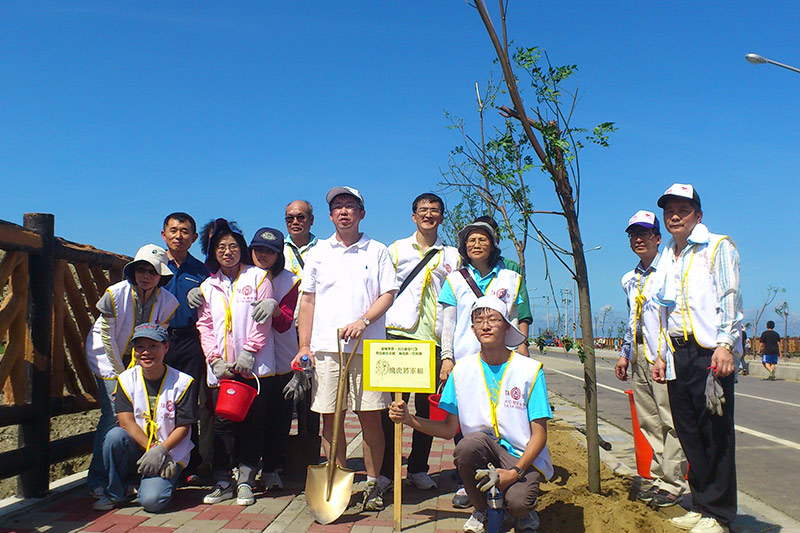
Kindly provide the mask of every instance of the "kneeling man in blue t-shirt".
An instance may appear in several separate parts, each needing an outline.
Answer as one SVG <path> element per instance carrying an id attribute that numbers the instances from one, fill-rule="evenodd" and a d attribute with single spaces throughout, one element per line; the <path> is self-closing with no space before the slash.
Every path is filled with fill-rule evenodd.
<path id="1" fill-rule="evenodd" d="M 503 493 L 506 509 L 514 521 L 515 531 L 536 531 L 540 522 L 534 508 L 541 480 L 552 477 L 553 469 L 547 445 L 547 419 L 552 418 L 542 363 L 509 350 L 506 346 L 517 346 L 525 340 L 523 334 L 509 322 L 506 305 L 495 296 L 484 296 L 477 300 L 471 312 L 472 328 L 481 345 L 480 352 L 459 360 L 445 386 L 439 406 L 449 414 L 444 421 L 434 421 L 410 415 L 404 401 L 391 403 L 390 416 L 397 423 L 401 422 L 429 435 L 450 439 L 461 429 L 464 437 L 456 446 L 455 463 L 467 493 L 475 509 L 463 527 L 465 532 L 482 533 L 485 527 L 487 503 L 485 491 L 495 484 Z M 497 467 L 497 475 L 483 480 L 479 489 L 475 473 L 486 469 L 489 462 Z"/>

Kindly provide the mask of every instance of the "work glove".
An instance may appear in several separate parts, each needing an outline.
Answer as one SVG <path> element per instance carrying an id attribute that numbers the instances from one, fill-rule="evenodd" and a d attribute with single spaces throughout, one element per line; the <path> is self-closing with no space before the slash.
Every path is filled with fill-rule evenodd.
<path id="1" fill-rule="evenodd" d="M 298 402 L 303 400 L 306 394 L 311 387 L 308 377 L 303 370 L 294 370 L 292 378 L 283 389 L 283 395 L 286 400 L 291 401 Z"/>
<path id="2" fill-rule="evenodd" d="M 270 298 L 256 301 L 251 304 L 253 308 L 251 315 L 252 319 L 261 324 L 265 323 L 270 317 L 272 317 L 275 310 L 279 305 L 276 299 Z"/>
<path id="3" fill-rule="evenodd" d="M 187 303 L 190 309 L 196 309 L 200 307 L 204 304 L 205 300 L 202 291 L 200 287 L 195 287 L 190 290 L 187 294 Z"/>
<path id="4" fill-rule="evenodd" d="M 229 378 L 233 377 L 233 375 L 229 368 L 228 364 L 221 358 L 213 359 L 210 364 L 212 372 L 218 379 Z"/>
<path id="5" fill-rule="evenodd" d="M 245 350 L 243 350 L 237 357 L 232 369 L 235 372 L 243 376 L 249 376 L 252 374 L 255 362 L 255 353 Z"/>
<path id="6" fill-rule="evenodd" d="M 160 472 L 160 476 L 164 479 L 168 480 L 172 479 L 175 475 L 177 471 L 177 467 L 176 463 L 173 459 L 170 454 L 167 454 L 166 459 L 162 467 Z"/>
<path id="7" fill-rule="evenodd" d="M 478 469 L 476 472 L 475 479 L 478 483 L 476 484 L 477 488 L 483 492 L 486 492 L 499 483 L 499 475 L 492 463 L 489 462 L 486 469 Z"/>
<path id="8" fill-rule="evenodd" d="M 725 402 L 724 393 L 721 385 L 718 379 L 714 375 L 713 370 L 710 370 L 706 381 L 705 393 L 706 407 L 711 413 L 719 416 L 723 416 L 723 405 Z"/>
<path id="9" fill-rule="evenodd" d="M 162 466 L 169 454 L 167 448 L 161 443 L 150 448 L 141 456 L 137 462 L 138 468 L 138 473 L 142 475 L 142 477 L 154 477 L 160 474 Z"/>

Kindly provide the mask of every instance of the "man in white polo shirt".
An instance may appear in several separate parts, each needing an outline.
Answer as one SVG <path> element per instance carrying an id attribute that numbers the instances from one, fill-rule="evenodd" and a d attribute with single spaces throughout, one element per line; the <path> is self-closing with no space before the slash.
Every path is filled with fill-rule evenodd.
<path id="1" fill-rule="evenodd" d="M 340 328 L 346 354 L 352 351 L 354 339 L 363 333 L 362 339 L 385 339 L 385 313 L 392 303 L 397 289 L 394 270 L 387 247 L 359 232 L 359 225 L 365 214 L 363 198 L 357 189 L 345 186 L 333 188 L 325 195 L 335 232 L 330 238 L 319 242 L 307 255 L 300 288 L 302 294 L 298 314 L 299 351 L 294 361 L 299 362 L 303 355 L 311 356 L 316 368 L 316 378 L 312 384 L 312 410 L 323 415 L 323 446 L 328 460 L 337 460 L 342 467 L 346 464 L 346 446 L 340 446 L 337 458 L 330 458 L 330 444 L 333 433 L 335 403 L 339 370 L 339 362 L 336 332 Z M 367 481 L 363 505 L 364 510 L 381 510 L 384 503 L 377 482 L 385 446 L 381 423 L 381 411 L 391 403 L 389 393 L 363 390 L 363 348 L 359 345 L 348 376 L 349 401 L 362 426 L 364 457 Z"/>
<path id="2" fill-rule="evenodd" d="M 459 269 L 460 257 L 457 248 L 444 245 L 437 231 L 444 220 L 444 203 L 441 197 L 432 193 L 422 193 L 412 202 L 412 219 L 417 229 L 411 236 L 397 241 L 388 247 L 396 273 L 398 285 L 402 288 L 386 315 L 387 337 L 391 339 L 436 341 L 437 368 L 441 365 L 440 340 L 442 325 L 441 315 L 442 305 L 438 303 L 439 294 L 447 275 Z M 438 485 L 428 473 L 428 461 L 433 437 L 415 430 L 413 434 L 411 451 L 408 458 L 408 479 L 416 487 L 423 490 L 435 489 Z M 384 420 L 384 435 L 387 443 L 380 477 L 391 478 L 393 471 L 394 441 L 392 437 L 394 425 L 386 416 Z M 429 394 L 415 393 L 415 413 L 424 418 L 429 418 Z M 405 393 L 404 398 L 408 401 L 409 395 Z"/>

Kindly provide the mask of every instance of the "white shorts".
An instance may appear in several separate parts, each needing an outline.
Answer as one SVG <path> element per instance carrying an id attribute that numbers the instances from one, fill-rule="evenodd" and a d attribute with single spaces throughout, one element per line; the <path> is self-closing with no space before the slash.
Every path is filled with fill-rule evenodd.
<path id="1" fill-rule="evenodd" d="M 335 412 L 335 406 L 339 376 L 339 353 L 323 352 L 316 352 L 315 357 L 315 378 L 312 382 L 312 400 L 311 411 L 323 414 L 331 414 Z M 351 409 L 356 412 L 361 411 L 376 411 L 385 409 L 391 404 L 391 396 L 389 392 L 371 391 L 363 390 L 363 354 L 355 354 L 349 370 L 348 378 L 345 382 L 347 386 L 347 400 Z M 343 410 L 348 409 L 348 404 L 343 404 Z"/>

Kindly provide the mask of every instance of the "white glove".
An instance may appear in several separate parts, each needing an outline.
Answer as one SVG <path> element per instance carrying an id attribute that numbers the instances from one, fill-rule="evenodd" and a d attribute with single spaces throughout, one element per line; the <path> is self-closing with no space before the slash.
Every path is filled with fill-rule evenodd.
<path id="1" fill-rule="evenodd" d="M 243 376 L 249 376 L 252 374 L 255 362 L 255 353 L 251 352 L 247 350 L 243 350 L 237 357 L 232 369 L 235 372 Z"/>
<path id="2" fill-rule="evenodd" d="M 138 468 L 138 473 L 142 475 L 142 477 L 154 477 L 159 475 L 163 464 L 169 455 L 169 452 L 163 444 L 159 444 L 152 447 L 141 456 L 137 462 Z"/>
<path id="3" fill-rule="evenodd" d="M 202 291 L 200 287 L 196 287 L 187 292 L 187 303 L 190 309 L 196 309 L 200 307 L 204 304 L 205 300 Z"/>
<path id="4" fill-rule="evenodd" d="M 252 319 L 257 322 L 263 324 L 271 317 L 272 317 L 275 310 L 279 305 L 276 299 L 270 298 L 256 301 L 251 304 L 253 308 L 251 315 Z"/>
<path id="5" fill-rule="evenodd" d="M 476 470 L 475 480 L 478 481 L 477 486 L 482 492 L 486 492 L 495 486 L 496 486 L 499 480 L 499 475 L 492 463 L 488 463 L 487 468 Z"/>
<path id="6" fill-rule="evenodd" d="M 172 458 L 170 454 L 167 454 L 166 460 L 165 460 L 160 472 L 160 476 L 164 479 L 168 480 L 172 479 L 175 475 L 177 471 L 177 467 L 176 463 Z"/>
<path id="7" fill-rule="evenodd" d="M 219 379 L 225 378 L 229 378 L 233 377 L 233 375 L 229 368 L 228 364 L 220 358 L 216 358 L 210 363 L 211 369 L 214 375 Z"/>

